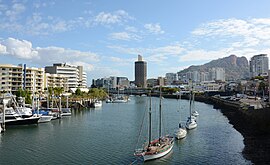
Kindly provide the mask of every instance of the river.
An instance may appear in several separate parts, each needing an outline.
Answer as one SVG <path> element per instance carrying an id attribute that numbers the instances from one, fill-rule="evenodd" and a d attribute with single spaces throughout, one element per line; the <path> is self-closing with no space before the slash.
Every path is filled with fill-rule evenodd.
<path id="1" fill-rule="evenodd" d="M 71 117 L 63 117 L 62 119 L 36 125 L 8 127 L 5 133 L 0 134 L 0 165 L 23 164 L 107 164 L 138 164 L 142 162 L 134 157 L 133 153 L 136 147 L 140 146 L 147 137 L 147 131 L 143 128 L 147 128 L 147 122 L 142 123 L 145 113 L 148 108 L 148 97 L 134 97 L 127 103 L 112 104 L 103 102 L 102 108 L 79 110 L 74 110 Z M 172 152 L 167 155 L 163 158 L 147 162 L 144 164 L 239 164 L 251 164 L 251 162 L 244 159 L 241 153 L 244 147 L 242 135 L 234 129 L 227 119 L 219 110 L 213 109 L 213 106 L 204 103 L 196 102 L 194 107 L 200 114 L 197 120 L 198 126 L 196 129 L 189 131 L 186 138 L 182 140 L 176 140 Z M 188 100 L 162 99 L 163 129 L 163 133 L 173 134 L 177 128 L 179 120 L 185 121 L 189 113 L 189 105 Z M 153 119 L 158 118 L 158 114 L 156 110 L 159 102 L 158 98 L 153 98 Z M 157 131 L 155 119 L 153 122 L 153 136 L 157 136 Z M 142 130 L 140 138 L 139 139 L 140 129 Z"/>

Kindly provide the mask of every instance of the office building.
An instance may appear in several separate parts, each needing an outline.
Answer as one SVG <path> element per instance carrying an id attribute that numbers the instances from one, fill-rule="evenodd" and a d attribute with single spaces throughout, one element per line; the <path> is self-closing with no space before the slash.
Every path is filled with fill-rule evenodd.
<path id="1" fill-rule="evenodd" d="M 138 87 L 146 88 L 147 86 L 147 62 L 146 62 L 142 60 L 142 56 L 140 55 L 138 55 L 138 61 L 135 62 L 135 85 Z"/>

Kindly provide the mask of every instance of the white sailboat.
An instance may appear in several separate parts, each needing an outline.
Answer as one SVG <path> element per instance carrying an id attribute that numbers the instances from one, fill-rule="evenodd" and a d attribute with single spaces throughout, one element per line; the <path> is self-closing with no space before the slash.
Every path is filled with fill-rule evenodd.
<path id="1" fill-rule="evenodd" d="M 71 116 L 72 112 L 71 113 L 71 108 L 69 108 L 69 103 L 68 96 L 66 96 L 66 108 L 61 108 L 62 114 L 61 112 L 62 116 Z"/>
<path id="2" fill-rule="evenodd" d="M 200 116 L 199 115 L 198 111 L 195 110 L 195 102 L 194 104 L 195 98 L 194 99 L 195 95 L 194 97 L 195 94 L 193 94 L 192 99 L 192 108 L 193 108 L 192 112 L 192 116 L 194 116 L 196 120 L 196 117 Z"/>
<path id="3" fill-rule="evenodd" d="M 189 116 L 187 121 L 186 124 L 186 128 L 190 130 L 191 129 L 193 129 L 197 127 L 196 117 L 192 116 L 192 109 L 193 105 L 192 107 L 192 101 L 194 98 L 195 97 L 191 95 L 195 95 L 194 94 L 192 90 L 190 93 L 190 101 L 189 99 L 190 103 L 190 108 L 189 106 L 190 112 L 190 116 Z"/>
<path id="4" fill-rule="evenodd" d="M 161 94 L 160 97 L 159 118 L 159 138 L 152 140 L 151 134 L 152 132 L 152 125 L 151 121 L 152 119 L 151 115 L 152 111 L 151 106 L 151 94 L 150 97 L 149 116 L 149 133 L 148 142 L 146 143 L 145 144 L 143 148 L 135 150 L 134 156 L 142 156 L 145 162 L 146 161 L 155 159 L 160 158 L 166 155 L 172 150 L 174 142 L 174 138 L 170 136 L 166 135 L 167 136 L 162 136 L 161 133 Z"/>
<path id="5" fill-rule="evenodd" d="M 179 127 L 175 133 L 175 138 L 177 139 L 181 139 L 185 138 L 187 133 L 186 129 L 182 123 L 181 125 L 181 118 L 180 116 Z M 179 98 L 181 101 L 181 95 L 180 93 Z M 180 111 L 179 112 L 180 114 Z"/>
<path id="6" fill-rule="evenodd" d="M 112 103 L 126 103 L 128 100 L 126 97 L 122 96 L 121 97 L 119 93 L 120 89 L 118 85 L 118 90 L 117 97 L 112 100 Z"/>

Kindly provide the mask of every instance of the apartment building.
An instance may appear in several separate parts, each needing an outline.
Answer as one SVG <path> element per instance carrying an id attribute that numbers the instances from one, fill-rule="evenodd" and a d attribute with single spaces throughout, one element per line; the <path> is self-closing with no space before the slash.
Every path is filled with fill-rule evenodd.
<path id="1" fill-rule="evenodd" d="M 8 64 L 4 64 L 0 65 L 0 91 L 3 92 L 11 92 L 13 93 L 21 89 L 27 90 L 31 92 L 35 91 L 40 93 L 45 91 L 44 90 L 44 68 L 36 68 L 32 67 L 30 68 L 25 65 L 20 64 L 19 66 Z"/>
<path id="2" fill-rule="evenodd" d="M 64 76 L 59 74 L 55 74 L 45 73 L 44 84 L 44 89 L 48 89 L 50 87 L 54 88 L 57 87 L 61 87 L 65 90 L 63 91 L 68 91 L 67 81 L 67 77 Z"/>
<path id="3" fill-rule="evenodd" d="M 256 55 L 251 58 L 250 63 L 250 76 L 253 77 L 264 75 L 268 75 L 269 65 L 269 61 L 267 55 L 268 54 L 258 54 L 260 55 Z"/>
<path id="4" fill-rule="evenodd" d="M 83 72 L 83 67 L 81 66 L 70 65 L 65 63 L 55 63 L 57 64 L 53 64 L 53 66 L 46 66 L 45 68 L 45 72 L 47 73 L 54 74 L 58 74 L 63 76 L 67 78 L 67 88 L 71 89 L 72 88 L 79 88 L 77 87 L 83 88 L 87 88 L 87 77 L 85 72 Z"/>

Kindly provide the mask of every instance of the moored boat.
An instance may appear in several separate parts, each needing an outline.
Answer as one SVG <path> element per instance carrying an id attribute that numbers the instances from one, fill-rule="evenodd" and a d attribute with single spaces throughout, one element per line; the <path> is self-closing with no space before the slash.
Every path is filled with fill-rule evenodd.
<path id="1" fill-rule="evenodd" d="M 151 140 L 152 128 L 152 117 L 151 112 L 152 114 L 151 101 L 151 94 L 150 97 L 149 116 L 149 132 L 148 141 L 144 146 L 142 149 L 136 149 L 134 155 L 137 156 L 143 157 L 144 161 L 146 161 L 160 158 L 166 155 L 172 150 L 174 143 L 174 137 L 168 135 L 164 136 L 162 136 L 161 129 L 162 124 L 161 123 L 162 119 L 161 106 L 161 86 L 160 88 L 160 97 L 159 116 L 159 138 L 155 139 L 156 140 Z"/>

